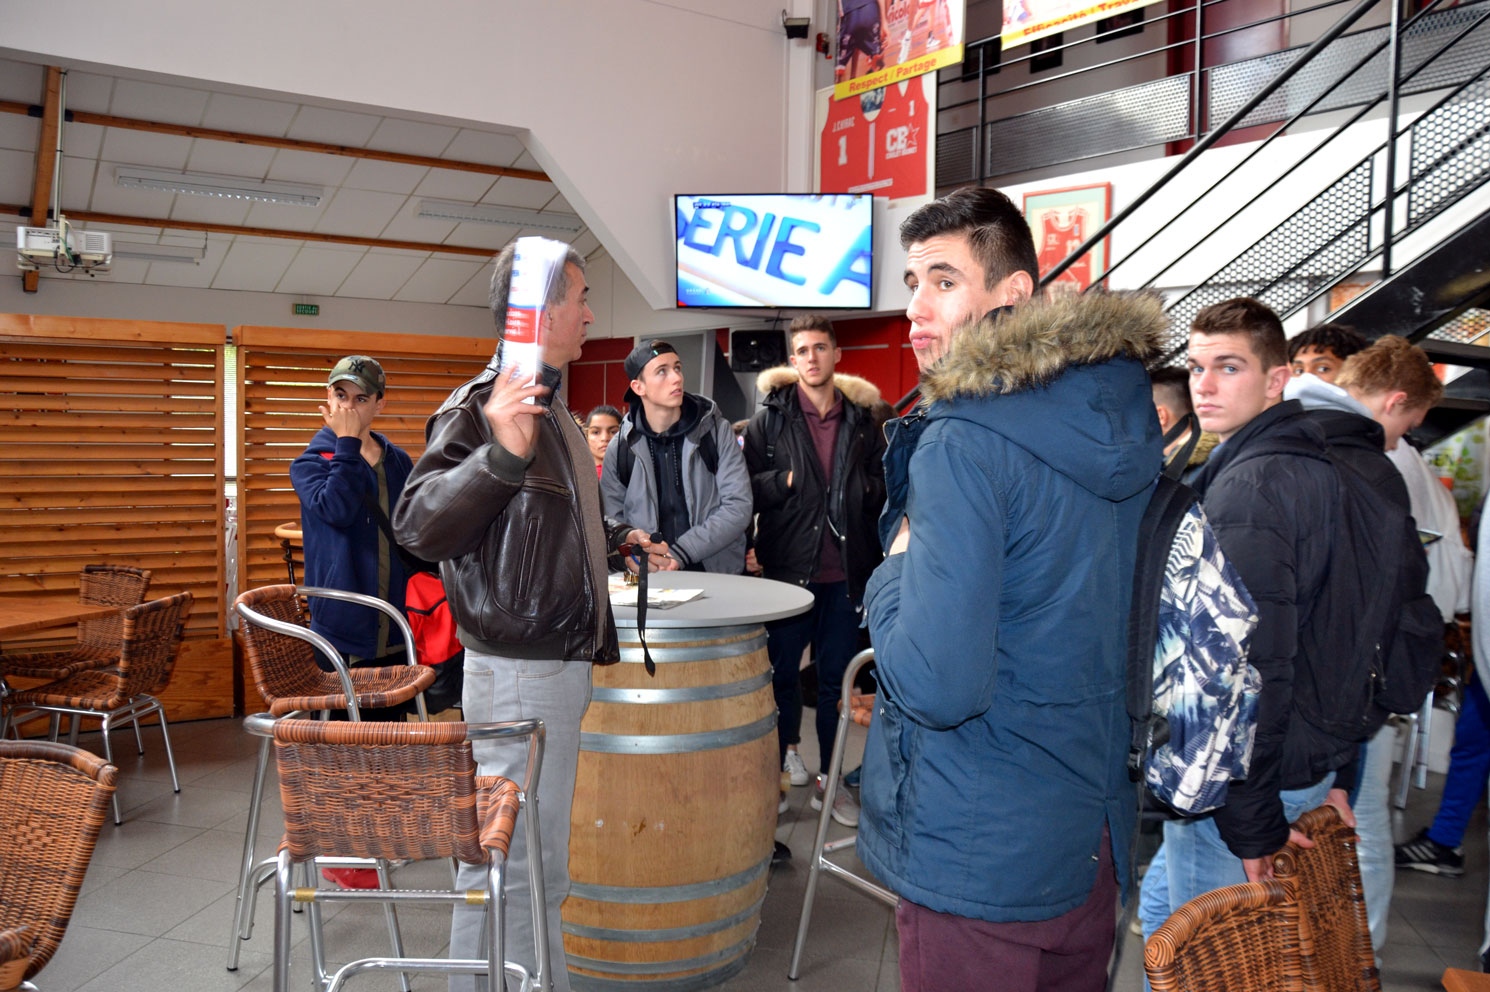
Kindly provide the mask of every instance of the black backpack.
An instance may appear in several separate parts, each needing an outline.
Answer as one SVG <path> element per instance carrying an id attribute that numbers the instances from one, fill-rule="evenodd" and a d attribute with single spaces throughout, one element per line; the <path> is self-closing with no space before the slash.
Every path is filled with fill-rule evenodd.
<path id="1" fill-rule="evenodd" d="M 1306 662 L 1295 667 L 1294 704 L 1311 727 L 1345 743 L 1368 740 L 1390 713 L 1416 712 L 1437 675 L 1442 649 L 1443 625 L 1436 606 L 1426 592 L 1427 564 L 1415 524 L 1346 458 L 1333 449 L 1328 454 L 1339 480 L 1340 495 L 1331 542 L 1330 570 L 1298 649 Z"/>

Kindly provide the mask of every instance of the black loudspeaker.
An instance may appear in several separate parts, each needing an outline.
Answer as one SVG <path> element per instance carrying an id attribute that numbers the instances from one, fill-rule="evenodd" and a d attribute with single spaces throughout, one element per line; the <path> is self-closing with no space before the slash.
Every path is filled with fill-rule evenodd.
<path id="1" fill-rule="evenodd" d="M 730 341 L 730 369 L 735 372 L 757 372 L 786 363 L 787 357 L 786 339 L 783 331 L 772 329 L 732 331 Z"/>

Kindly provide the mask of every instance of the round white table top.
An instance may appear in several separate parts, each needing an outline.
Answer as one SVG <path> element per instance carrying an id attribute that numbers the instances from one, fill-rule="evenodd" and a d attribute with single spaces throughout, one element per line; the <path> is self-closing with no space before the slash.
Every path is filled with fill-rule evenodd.
<path id="1" fill-rule="evenodd" d="M 702 595 L 690 601 L 664 609 L 652 604 L 647 610 L 647 628 L 719 627 L 758 623 L 790 617 L 808 611 L 814 599 L 806 589 L 792 584 L 750 576 L 685 571 L 649 573 L 649 591 L 656 592 L 663 589 L 704 590 Z M 617 626 L 624 629 L 636 629 L 636 607 L 618 607 L 613 609 Z"/>

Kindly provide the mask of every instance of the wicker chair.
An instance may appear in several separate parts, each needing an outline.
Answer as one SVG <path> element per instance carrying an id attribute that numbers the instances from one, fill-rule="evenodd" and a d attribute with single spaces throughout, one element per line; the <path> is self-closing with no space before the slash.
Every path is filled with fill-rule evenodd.
<path id="1" fill-rule="evenodd" d="M 338 901 L 480 902 L 488 908 L 487 959 L 364 958 L 342 966 L 330 980 L 327 992 L 335 992 L 348 977 L 367 970 L 491 974 L 504 967 L 504 890 L 507 850 L 521 806 L 532 855 L 530 862 L 537 967 L 531 977 L 522 966 L 507 964 L 505 970 L 522 981 L 522 989 L 548 988 L 549 964 L 542 867 L 536 808 L 523 797 L 534 795 L 542 761 L 543 727 L 539 719 L 497 724 L 328 722 L 291 718 L 275 719 L 248 717 L 250 731 L 273 736 L 286 824 L 276 869 L 274 990 L 289 990 L 292 904 L 306 903 L 314 934 L 321 902 Z M 485 891 L 336 890 L 292 883 L 292 868 L 298 864 L 308 871 L 322 855 L 383 859 L 451 858 L 489 868 Z M 504 778 L 478 776 L 471 741 L 528 739 L 528 768 L 523 785 Z"/>
<path id="2" fill-rule="evenodd" d="M 151 714 L 158 716 L 174 790 L 180 792 L 166 715 L 157 695 L 168 686 L 193 600 L 189 591 L 131 607 L 124 611 L 122 641 L 116 664 L 103 668 L 85 670 L 35 688 L 12 692 L 3 702 L 4 717 L 0 724 L 0 739 L 17 710 L 101 719 L 105 758 L 112 763 L 111 731 L 121 722 L 137 723 Z M 122 822 L 117 792 L 112 797 L 114 824 Z M 71 744 L 76 742 L 77 724 L 74 720 Z"/>
<path id="3" fill-rule="evenodd" d="M 434 669 L 419 665 L 411 652 L 407 665 L 348 669 L 336 648 L 310 630 L 301 596 L 342 599 L 383 611 L 402 629 L 406 644 L 414 643 L 406 621 L 391 605 L 371 597 L 334 590 L 280 584 L 243 592 L 235 601 L 242 646 L 252 677 L 272 717 L 343 708 L 357 721 L 362 709 L 386 708 L 414 700 L 421 720 L 428 719 L 422 693 L 435 679 Z M 254 849 L 269 753 L 267 736 L 260 747 L 249 807 L 234 916 L 227 967 L 230 972 L 238 968 L 241 944 L 252 937 L 255 891 L 273 875 L 274 860 L 258 861 Z M 316 664 L 317 646 L 337 670 L 326 673 Z M 400 945 L 396 922 L 391 913 L 389 923 L 395 947 Z"/>
<path id="4" fill-rule="evenodd" d="M 0 855 L 0 967 L 0 990 L 12 990 L 42 971 L 63 939 L 117 780 L 117 769 L 97 756 L 70 746 L 48 742 L 0 742 Z"/>
<path id="5" fill-rule="evenodd" d="M 1272 881 L 1236 884 L 1202 894 L 1181 906 L 1146 942 L 1143 964 L 1153 992 L 1226 992 L 1245 989 L 1249 992 L 1304 992 L 1315 987 L 1311 952 L 1300 933 L 1298 904 L 1286 882 Z"/>
<path id="6" fill-rule="evenodd" d="M 120 613 L 113 616 L 80 622 L 77 643 L 69 649 L 0 655 L 0 670 L 11 676 L 54 680 L 66 678 L 79 672 L 107 666 L 118 662 L 123 630 L 122 610 L 143 602 L 152 574 L 150 570 L 115 565 L 87 565 L 80 575 L 79 602 L 88 605 L 120 607 Z"/>
<path id="7" fill-rule="evenodd" d="M 1335 807 L 1323 806 L 1303 814 L 1293 826 L 1314 842 L 1314 847 L 1305 849 L 1290 843 L 1274 857 L 1275 875 L 1295 886 L 1301 908 L 1300 919 L 1305 940 L 1312 939 L 1319 983 L 1311 988 L 1332 992 L 1379 992 L 1381 985 L 1370 938 L 1367 914 L 1357 858 L 1355 830 L 1344 823 Z"/>

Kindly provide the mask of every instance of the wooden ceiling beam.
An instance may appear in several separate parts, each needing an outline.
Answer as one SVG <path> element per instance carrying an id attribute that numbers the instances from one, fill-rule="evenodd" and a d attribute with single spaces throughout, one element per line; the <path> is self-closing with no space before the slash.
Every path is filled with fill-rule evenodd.
<path id="1" fill-rule="evenodd" d="M 61 93 L 62 73 L 59 67 L 47 66 L 44 103 L 42 110 L 42 124 L 37 153 L 29 224 L 39 227 L 47 226 L 49 206 L 54 187 L 54 173 L 57 162 L 57 145 L 61 120 Z M 33 270 L 22 273 L 23 292 L 36 293 L 39 286 L 39 272 Z"/>
<path id="2" fill-rule="evenodd" d="M 546 182 L 550 179 L 543 171 L 516 168 L 325 143 L 158 122 L 73 110 L 66 113 L 66 121 L 71 122 L 224 142 L 366 159 L 431 168 L 437 168 L 533 181 Z M 35 117 L 39 107 L 11 101 L 0 101 L 0 112 Z"/>
<path id="3" fill-rule="evenodd" d="M 490 260 L 497 255 L 497 249 L 363 237 L 221 224 L 205 222 L 129 216 L 89 211 L 67 211 L 69 219 L 76 222 L 122 225 L 262 237 L 311 242 L 345 244 L 364 247 L 396 249 L 477 257 Z M 21 205 L 0 204 L 0 214 L 26 215 Z"/>

